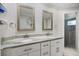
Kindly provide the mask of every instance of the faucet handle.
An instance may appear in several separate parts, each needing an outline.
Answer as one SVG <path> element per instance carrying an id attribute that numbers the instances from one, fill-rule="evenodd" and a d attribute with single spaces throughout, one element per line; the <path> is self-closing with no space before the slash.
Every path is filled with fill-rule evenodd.
<path id="1" fill-rule="evenodd" d="M 52 35 L 52 33 L 48 32 L 47 31 L 46 35 Z"/>

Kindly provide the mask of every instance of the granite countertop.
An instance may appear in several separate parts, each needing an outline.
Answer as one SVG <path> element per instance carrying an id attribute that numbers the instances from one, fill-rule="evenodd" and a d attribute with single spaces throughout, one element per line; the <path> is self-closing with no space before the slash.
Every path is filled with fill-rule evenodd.
<path id="1" fill-rule="evenodd" d="M 52 40 L 56 39 L 63 38 L 62 36 L 56 36 L 58 35 L 54 36 L 45 36 L 33 37 L 21 39 L 17 38 L 19 39 L 15 40 L 17 39 L 13 40 L 17 42 L 13 43 L 9 40 L 10 42 L 7 44 L 2 45 L 0 49 L 2 49 L 14 47 L 24 45 L 35 43 L 41 42 L 44 41 Z M 27 39 L 28 39 L 28 40 L 27 41 Z"/>

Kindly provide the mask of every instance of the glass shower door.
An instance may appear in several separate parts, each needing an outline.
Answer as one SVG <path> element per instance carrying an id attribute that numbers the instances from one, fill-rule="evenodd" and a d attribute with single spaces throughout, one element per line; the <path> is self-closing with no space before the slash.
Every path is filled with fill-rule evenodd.
<path id="1" fill-rule="evenodd" d="M 76 19 L 72 19 L 68 20 L 65 20 L 65 47 L 75 48 L 76 35 Z"/>

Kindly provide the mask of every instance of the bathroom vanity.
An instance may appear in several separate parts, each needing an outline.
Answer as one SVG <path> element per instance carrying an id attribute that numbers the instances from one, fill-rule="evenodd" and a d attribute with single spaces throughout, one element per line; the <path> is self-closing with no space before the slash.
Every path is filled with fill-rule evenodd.
<path id="1" fill-rule="evenodd" d="M 36 37 L 33 37 L 29 38 L 30 41 L 26 42 L 26 41 L 21 42 L 18 44 L 9 44 L 11 43 L 4 45 L 3 44 L 2 50 L 2 54 L 0 55 L 5 56 L 62 56 L 64 52 L 63 53 L 64 47 L 64 38 L 62 37 L 48 37 L 44 36 L 46 37 L 38 37 L 40 38 Z M 33 40 L 31 41 L 30 39 L 31 39 Z M 27 40 L 27 39 L 26 38 L 26 40 Z"/>

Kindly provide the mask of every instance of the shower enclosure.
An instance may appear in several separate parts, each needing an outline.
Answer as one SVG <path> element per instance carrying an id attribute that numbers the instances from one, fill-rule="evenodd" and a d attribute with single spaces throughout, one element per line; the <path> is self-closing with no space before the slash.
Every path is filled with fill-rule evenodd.
<path id="1" fill-rule="evenodd" d="M 70 15 L 65 14 L 65 47 L 74 48 L 76 48 L 76 17 L 75 16 L 73 17 L 68 16 Z M 68 17 L 69 17 L 69 18 L 68 19 Z"/>

